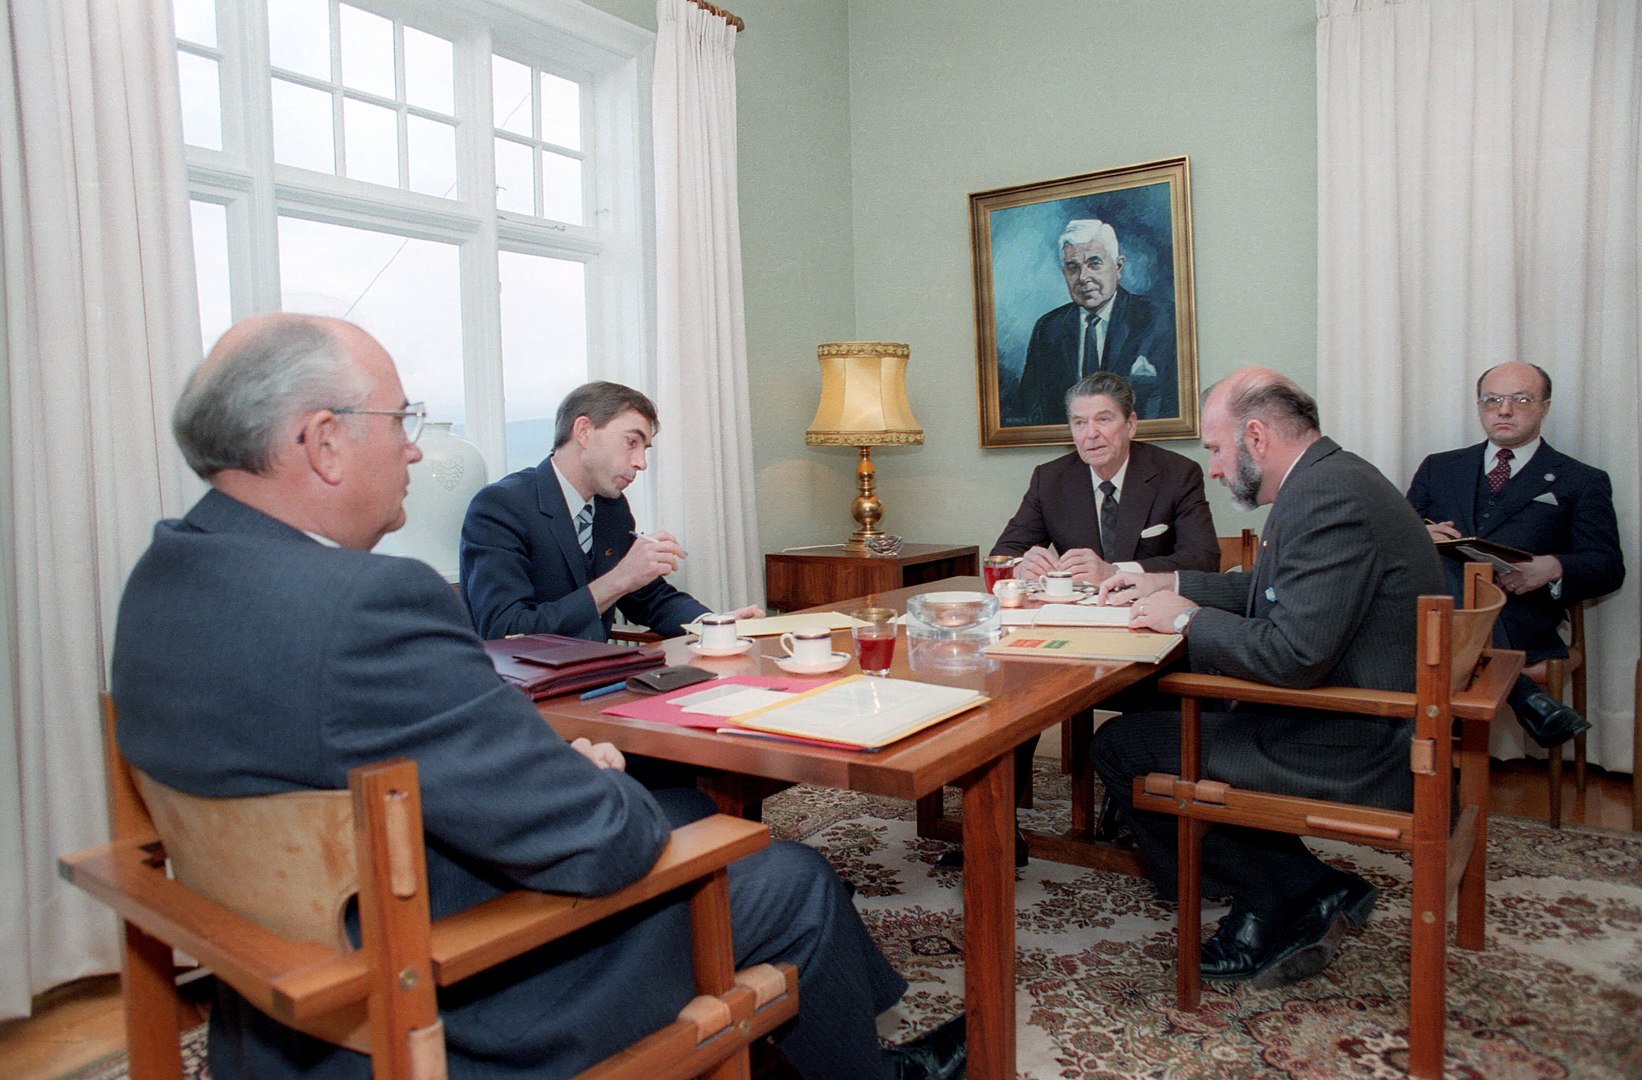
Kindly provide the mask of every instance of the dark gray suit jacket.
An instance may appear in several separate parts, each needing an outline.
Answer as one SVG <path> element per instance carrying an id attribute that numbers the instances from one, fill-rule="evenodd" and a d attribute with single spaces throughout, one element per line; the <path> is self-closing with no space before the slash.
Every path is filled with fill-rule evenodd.
<path id="1" fill-rule="evenodd" d="M 678 815 L 625 773 L 599 769 L 556 735 L 522 694 L 499 680 L 449 585 L 422 562 L 331 547 L 213 490 L 183 520 L 162 522 L 127 583 L 119 613 L 112 667 L 120 748 L 133 765 L 174 788 L 210 797 L 345 787 L 348 768 L 404 754 L 420 767 L 431 912 L 435 919 L 518 887 L 588 895 L 605 894 L 643 875 L 660 852 Z M 596 927 L 440 992 L 452 1078 L 568 1076 L 666 1023 L 693 994 L 687 905 L 679 901 Z M 835 1044 L 842 1041 L 829 1016 L 853 1011 L 876 1064 L 872 1017 L 905 989 L 872 948 L 850 911 L 847 895 L 812 850 L 778 843 L 730 870 L 738 965 L 793 954 L 806 1003 L 818 1004 Z M 364 1079 L 369 1060 L 281 1028 L 223 987 L 211 1012 L 211 1069 L 218 1080 L 257 1076 Z M 851 977 L 843 992 L 826 983 L 838 971 Z M 795 905 L 783 893 L 788 881 L 805 890 Z"/>
<path id="2" fill-rule="evenodd" d="M 1034 545 L 1052 545 L 1060 552 L 1087 546 L 1109 562 L 1134 561 L 1149 573 L 1176 569 L 1214 571 L 1219 567 L 1219 546 L 1200 466 L 1182 455 L 1145 443 L 1133 442 L 1118 508 L 1117 539 L 1109 552 L 1102 548 L 1091 469 L 1074 451 L 1036 467 L 1021 505 L 992 548 L 994 554 L 1020 555 Z M 1163 532 L 1142 538 L 1141 532 L 1165 525 Z"/>
<path id="3" fill-rule="evenodd" d="M 460 544 L 461 590 L 480 636 L 489 640 L 520 633 L 553 633 L 601 641 L 608 637 L 617 609 L 630 620 L 670 638 L 683 633 L 682 627 L 709 609 L 660 577 L 620 599 L 602 614 L 596 608 L 587 584 L 616 566 L 632 546 L 634 519 L 625 498 L 594 497 L 593 566 L 588 570 L 551 458 L 536 467 L 519 470 L 482 489 L 472 500 L 464 520 Z"/>

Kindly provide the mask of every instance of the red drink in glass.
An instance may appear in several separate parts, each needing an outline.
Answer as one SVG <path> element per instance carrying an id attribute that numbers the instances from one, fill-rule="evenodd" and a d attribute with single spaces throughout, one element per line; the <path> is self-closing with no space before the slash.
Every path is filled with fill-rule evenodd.
<path id="1" fill-rule="evenodd" d="M 888 672 L 892 665 L 895 642 L 895 636 L 875 637 L 858 636 L 856 641 L 859 665 L 863 672 L 870 674 L 883 674 Z"/>
<path id="2" fill-rule="evenodd" d="M 995 586 L 998 581 L 1013 577 L 1014 566 L 1016 561 L 1013 557 L 1005 556 L 987 556 L 982 563 L 982 571 L 985 591 L 990 595 L 993 591 Z"/>

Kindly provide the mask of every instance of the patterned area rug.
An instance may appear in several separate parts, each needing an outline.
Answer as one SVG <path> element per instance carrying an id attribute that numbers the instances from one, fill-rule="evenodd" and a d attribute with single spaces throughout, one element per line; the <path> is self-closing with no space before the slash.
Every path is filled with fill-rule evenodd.
<path id="1" fill-rule="evenodd" d="M 1019 1076 L 1032 1079 L 1079 1078 L 1399 1077 L 1407 1074 L 1408 868 L 1401 857 L 1347 845 L 1318 844 L 1324 856 L 1363 875 L 1383 890 L 1371 923 L 1347 938 L 1333 964 L 1318 977 L 1281 990 L 1209 989 L 1195 1014 L 1173 1008 L 1173 911 L 1141 880 L 1034 860 L 1017 875 L 1017 995 Z M 1642 1076 L 1642 834 L 1569 827 L 1559 830 L 1521 819 L 1496 817 L 1491 822 L 1486 950 L 1450 950 L 1446 1069 L 1449 1078 L 1631 1080 Z M 765 815 L 776 835 L 819 848 L 857 889 L 856 901 L 875 937 L 912 989 L 879 1026 L 896 1043 L 963 1008 L 961 877 L 931 868 L 945 845 L 917 838 L 909 803 L 800 787 L 767 801 Z M 1037 808 L 1020 814 L 1030 828 L 1065 829 L 1069 823 L 1068 778 L 1040 761 L 1036 779 Z M 122 1057 L 76 1072 L 72 1080 L 119 1080 L 126 1075 Z M 204 1077 L 202 1027 L 185 1046 L 188 1077 Z M 1205 904 L 1206 922 L 1224 913 Z"/>

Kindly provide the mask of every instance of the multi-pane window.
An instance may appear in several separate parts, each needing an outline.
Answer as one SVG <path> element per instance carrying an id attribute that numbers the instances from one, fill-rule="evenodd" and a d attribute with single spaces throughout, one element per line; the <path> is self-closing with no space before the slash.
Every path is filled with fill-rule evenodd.
<path id="1" fill-rule="evenodd" d="M 587 7 L 520 0 L 173 0 L 203 337 L 206 346 L 237 317 L 278 308 L 344 317 L 370 330 L 395 358 L 408 393 L 481 446 L 493 476 L 540 460 L 550 448 L 553 412 L 565 392 L 592 376 L 649 385 L 650 323 L 643 297 L 642 112 L 639 65 L 650 35 Z"/>

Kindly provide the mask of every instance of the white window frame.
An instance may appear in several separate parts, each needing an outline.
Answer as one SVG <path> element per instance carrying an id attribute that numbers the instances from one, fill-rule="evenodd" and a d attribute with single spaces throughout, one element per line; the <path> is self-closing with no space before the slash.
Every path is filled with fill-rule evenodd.
<path id="1" fill-rule="evenodd" d="M 574 0 L 345 0 L 351 5 L 453 40 L 458 201 L 274 164 L 266 0 L 217 0 L 219 77 L 222 93 L 223 151 L 187 146 L 189 197 L 226 206 L 232 319 L 280 308 L 277 220 L 283 215 L 455 244 L 459 254 L 466 436 L 480 447 L 491 478 L 502 475 L 505 459 L 498 250 L 580 261 L 587 266 L 588 376 L 654 388 L 653 227 L 649 111 L 654 34 Z M 491 56 L 500 42 L 500 53 L 582 84 L 586 226 L 569 225 L 497 211 L 492 151 Z"/>

